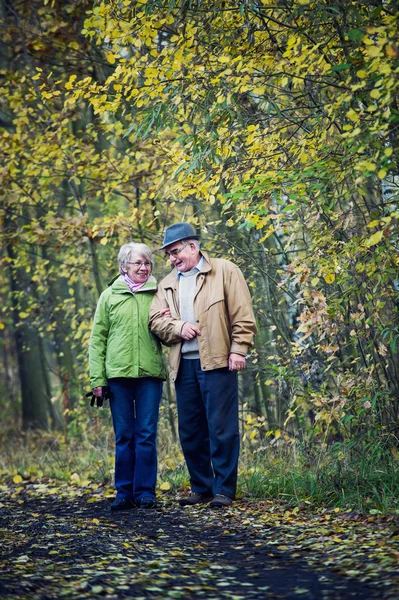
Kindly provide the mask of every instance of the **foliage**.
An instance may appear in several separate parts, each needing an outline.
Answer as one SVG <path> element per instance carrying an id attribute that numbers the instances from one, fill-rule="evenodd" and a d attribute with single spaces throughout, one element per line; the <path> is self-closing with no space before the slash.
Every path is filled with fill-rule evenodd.
<path id="1" fill-rule="evenodd" d="M 224 226 L 247 230 L 250 247 L 247 253 L 231 248 L 231 256 L 251 263 L 255 302 L 267 342 L 256 349 L 258 376 L 273 386 L 268 426 L 283 425 L 292 436 L 310 415 L 313 434 L 320 439 L 354 437 L 361 445 L 369 428 L 397 444 L 398 390 L 397 365 L 398 282 L 397 277 L 397 131 L 398 50 L 396 45 L 397 19 L 394 2 L 381 3 L 307 2 L 276 3 L 196 2 L 177 6 L 167 1 L 116 4 L 100 3 L 90 12 L 84 30 L 87 36 L 108 47 L 107 59 L 116 68 L 103 86 L 95 86 L 88 99 L 97 115 L 113 114 L 116 128 L 121 126 L 129 140 L 148 140 L 156 136 L 158 155 L 169 168 L 168 196 L 194 204 L 194 221 L 213 234 Z M 72 82 L 70 102 L 79 102 L 87 93 L 87 84 L 78 80 Z M 218 219 L 208 219 L 212 206 Z"/>
<path id="2" fill-rule="evenodd" d="M 12 419 L 22 414 L 25 426 L 57 424 L 79 438 L 88 423 L 78 405 L 88 381 L 86 357 L 91 318 L 98 295 L 114 272 L 117 249 L 122 242 L 137 238 L 157 248 L 165 225 L 183 217 L 199 227 L 204 243 L 215 255 L 230 257 L 242 267 L 252 292 L 260 331 L 240 385 L 241 419 L 245 446 L 252 450 L 271 442 L 289 444 L 306 458 L 309 447 L 332 448 L 332 460 L 359 462 L 366 452 L 395 461 L 398 433 L 398 284 L 397 231 L 398 88 L 397 3 L 291 0 L 287 2 L 183 1 L 152 0 L 66 3 L 36 0 L 28 5 L 20 1 L 1 3 L 3 49 L 0 109 L 0 144 L 4 167 L 1 176 L 1 221 L 0 292 L 3 300 L 2 387 L 14 402 L 5 407 Z M 38 352 L 44 373 L 35 390 L 44 390 L 45 409 L 40 419 L 16 409 L 21 373 L 37 371 L 31 355 Z M 173 394 L 167 387 L 165 403 L 165 428 L 175 431 Z M 29 399 L 22 397 L 22 408 L 29 406 Z"/>

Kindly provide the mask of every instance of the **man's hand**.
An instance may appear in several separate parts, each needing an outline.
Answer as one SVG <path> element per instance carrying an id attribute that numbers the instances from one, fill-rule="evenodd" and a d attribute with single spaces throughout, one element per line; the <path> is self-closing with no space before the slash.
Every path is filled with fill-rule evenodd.
<path id="1" fill-rule="evenodd" d="M 229 356 L 229 370 L 232 371 L 240 371 L 245 369 L 246 365 L 246 361 L 245 357 L 239 354 L 235 353 L 231 353 Z"/>
<path id="2" fill-rule="evenodd" d="M 102 387 L 100 386 L 92 389 L 93 394 L 95 397 L 102 398 Z"/>
<path id="3" fill-rule="evenodd" d="M 190 340 L 201 334 L 201 333 L 198 327 L 188 322 L 186 322 L 183 326 L 180 335 L 184 340 Z"/>

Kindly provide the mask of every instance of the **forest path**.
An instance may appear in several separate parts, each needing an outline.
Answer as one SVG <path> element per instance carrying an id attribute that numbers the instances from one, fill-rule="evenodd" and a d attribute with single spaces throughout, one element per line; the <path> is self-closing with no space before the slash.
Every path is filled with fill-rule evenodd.
<path id="1" fill-rule="evenodd" d="M 132 598 L 136 600 L 151 598 L 215 599 L 248 600 L 261 598 L 342 600 L 399 598 L 399 551 L 397 523 L 393 520 L 329 511 L 316 514 L 288 507 L 278 502 L 237 502 L 229 510 L 213 510 L 205 506 L 181 509 L 173 500 L 162 499 L 157 510 L 136 509 L 117 513 L 110 513 L 110 501 L 104 498 L 104 490 L 81 489 L 63 484 L 43 483 L 23 486 L 3 485 L 0 504 L 1 556 L 0 597 L 36 600 L 63 598 Z"/>

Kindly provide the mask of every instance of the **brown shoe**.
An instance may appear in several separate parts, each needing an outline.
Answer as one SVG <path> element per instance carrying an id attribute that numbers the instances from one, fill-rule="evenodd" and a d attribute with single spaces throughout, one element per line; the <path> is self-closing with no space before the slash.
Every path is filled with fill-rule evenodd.
<path id="1" fill-rule="evenodd" d="M 207 503 L 211 501 L 212 497 L 201 494 L 200 493 L 192 492 L 189 496 L 185 497 L 179 499 L 178 502 L 180 506 L 193 506 L 199 504 Z"/>
<path id="2" fill-rule="evenodd" d="M 213 508 L 222 508 L 231 506 L 233 502 L 232 498 L 229 497 L 225 495 L 220 494 L 216 494 L 212 501 L 210 503 L 210 507 Z"/>

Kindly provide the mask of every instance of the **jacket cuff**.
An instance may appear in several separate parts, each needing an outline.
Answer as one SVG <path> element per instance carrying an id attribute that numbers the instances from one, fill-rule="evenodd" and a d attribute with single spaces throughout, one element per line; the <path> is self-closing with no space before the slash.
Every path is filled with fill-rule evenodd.
<path id="1" fill-rule="evenodd" d="M 184 321 L 180 320 L 176 322 L 174 328 L 174 334 L 177 336 L 181 337 L 181 333 L 182 329 L 186 322 L 187 321 Z"/>
<path id="2" fill-rule="evenodd" d="M 232 342 L 230 350 L 230 353 L 234 353 L 242 355 L 242 356 L 246 356 L 248 353 L 248 349 L 249 349 L 248 345 L 244 344 L 240 344 L 236 342 Z"/>
<path id="3" fill-rule="evenodd" d="M 91 389 L 92 389 L 96 387 L 102 387 L 107 385 L 107 380 L 105 379 L 95 379 L 90 381 Z"/>

